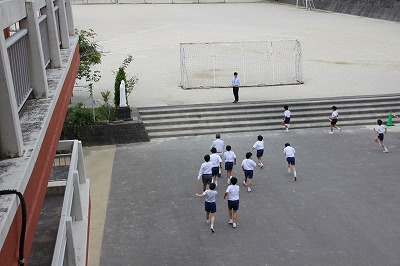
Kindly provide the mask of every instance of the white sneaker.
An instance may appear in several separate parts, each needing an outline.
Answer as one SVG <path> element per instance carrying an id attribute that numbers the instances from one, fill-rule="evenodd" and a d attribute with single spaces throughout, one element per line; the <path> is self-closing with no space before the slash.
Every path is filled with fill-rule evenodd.
<path id="1" fill-rule="evenodd" d="M 206 220 L 206 222 L 209 226 L 210 223 L 210 220 Z"/>
<path id="2" fill-rule="evenodd" d="M 386 147 L 383 151 L 384 153 L 388 153 L 389 152 L 387 148 Z"/>
<path id="3" fill-rule="evenodd" d="M 243 182 L 243 185 L 246 186 L 247 186 L 247 184 L 244 180 Z"/>
<path id="4" fill-rule="evenodd" d="M 333 134 L 333 131 L 330 131 L 327 133 L 332 134 Z"/>
<path id="5" fill-rule="evenodd" d="M 260 164 L 260 168 L 263 168 L 264 166 L 261 162 Z"/>
<path id="6" fill-rule="evenodd" d="M 231 182 L 229 178 L 228 177 L 227 184 L 230 185 L 231 183 Z"/>
<path id="7" fill-rule="evenodd" d="M 235 224 L 237 223 L 233 223 L 232 226 L 234 228 L 236 228 L 237 225 Z"/>
<path id="8" fill-rule="evenodd" d="M 247 190 L 249 192 L 251 192 L 252 190 L 249 186 Z"/>
<path id="9" fill-rule="evenodd" d="M 213 227 L 210 227 L 210 230 L 213 234 L 215 231 Z"/>
<path id="10" fill-rule="evenodd" d="M 233 220 L 231 218 L 229 221 L 229 224 L 233 224 Z"/>
<path id="11" fill-rule="evenodd" d="M 218 185 L 218 181 L 215 181 L 216 188 Z"/>
<path id="12" fill-rule="evenodd" d="M 288 169 L 288 173 L 291 173 L 291 169 L 289 167 Z"/>

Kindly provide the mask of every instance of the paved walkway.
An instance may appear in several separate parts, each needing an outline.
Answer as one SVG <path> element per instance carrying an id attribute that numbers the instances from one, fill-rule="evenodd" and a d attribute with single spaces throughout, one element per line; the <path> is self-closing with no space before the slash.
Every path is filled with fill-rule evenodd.
<path id="1" fill-rule="evenodd" d="M 255 170 L 253 190 L 250 194 L 241 185 L 241 201 L 237 229 L 232 229 L 227 222 L 226 201 L 221 198 L 227 185 L 223 178 L 218 189 L 216 233 L 211 234 L 204 220 L 203 199 L 195 198 L 194 193 L 201 191 L 201 185 L 196 182 L 197 171 L 214 136 L 208 136 L 153 140 L 149 143 L 145 143 L 117 146 L 114 161 L 101 256 L 100 265 L 301 265 L 397 265 L 400 261 L 400 242 L 399 207 L 400 201 L 397 163 L 400 154 L 399 145 L 399 132 L 391 132 L 385 137 L 390 153 L 386 154 L 372 141 L 373 135 L 370 129 L 365 127 L 344 127 L 340 134 L 329 135 L 325 129 L 294 130 L 288 134 L 280 132 L 259 132 L 240 134 L 226 134 L 222 136 L 226 144 L 231 144 L 240 163 L 260 133 L 264 134 L 266 145 L 265 168 Z M 299 182 L 292 182 L 292 175 L 287 173 L 285 160 L 282 152 L 285 142 L 290 142 L 296 149 Z M 239 182 L 243 182 L 243 174 L 236 165 L 234 174 L 239 177 Z"/>

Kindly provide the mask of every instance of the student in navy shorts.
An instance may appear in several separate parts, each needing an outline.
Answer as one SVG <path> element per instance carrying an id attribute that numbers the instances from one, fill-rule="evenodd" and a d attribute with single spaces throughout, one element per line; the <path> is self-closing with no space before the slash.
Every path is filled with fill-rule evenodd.
<path id="1" fill-rule="evenodd" d="M 257 155 L 258 166 L 261 168 L 263 168 L 263 164 L 262 157 L 264 153 L 264 144 L 263 137 L 260 135 L 259 135 L 256 142 L 253 146 L 253 149 L 249 151 L 252 152 L 255 150 L 257 151 Z"/>
<path id="2" fill-rule="evenodd" d="M 213 234 L 215 232 L 214 227 L 215 220 L 216 206 L 216 195 L 218 195 L 217 191 L 215 191 L 216 186 L 214 182 L 209 185 L 209 189 L 205 190 L 202 194 L 196 194 L 196 196 L 201 197 L 205 197 L 205 202 L 204 207 L 205 205 L 206 219 L 206 223 L 210 225 L 210 229 Z"/>
<path id="3" fill-rule="evenodd" d="M 294 179 L 294 181 L 297 181 L 297 176 L 295 162 L 295 149 L 292 147 L 291 147 L 289 143 L 285 143 L 285 147 L 283 151 L 283 153 L 286 157 L 286 160 L 288 164 L 288 173 L 292 172 L 291 171 L 291 167 L 293 169 Z"/>
<path id="4" fill-rule="evenodd" d="M 237 212 L 239 208 L 239 192 L 240 188 L 237 184 L 237 178 L 233 177 L 231 179 L 231 184 L 228 186 L 224 195 L 224 200 L 228 195 L 228 206 L 229 224 L 232 224 L 232 228 L 236 228 L 237 224 Z"/>

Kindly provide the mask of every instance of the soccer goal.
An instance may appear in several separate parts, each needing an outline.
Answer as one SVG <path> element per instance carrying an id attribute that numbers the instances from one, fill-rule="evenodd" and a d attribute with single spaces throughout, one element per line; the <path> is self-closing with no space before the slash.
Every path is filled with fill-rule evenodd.
<path id="1" fill-rule="evenodd" d="M 297 40 L 277 40 L 273 41 L 253 41 L 231 42 L 193 43 L 180 43 L 180 53 L 181 87 L 186 89 L 203 88 L 230 87 L 232 78 L 234 72 L 238 72 L 241 79 L 241 87 L 250 87 L 280 85 L 299 84 L 303 83 L 302 70 L 302 56 L 300 42 Z"/>

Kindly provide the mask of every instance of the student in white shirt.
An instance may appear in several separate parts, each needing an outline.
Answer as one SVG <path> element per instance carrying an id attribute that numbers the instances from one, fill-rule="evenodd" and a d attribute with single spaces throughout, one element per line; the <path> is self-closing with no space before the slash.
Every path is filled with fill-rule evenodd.
<path id="1" fill-rule="evenodd" d="M 216 148 L 217 153 L 218 153 L 222 154 L 224 149 L 224 141 L 220 139 L 220 134 L 216 134 L 216 138 L 212 143 L 210 149 L 214 147 Z"/>
<path id="2" fill-rule="evenodd" d="M 210 148 L 211 150 L 214 146 L 216 148 L 217 152 L 217 153 L 221 158 L 222 160 L 222 155 L 224 148 L 224 141 L 219 138 L 221 137 L 219 133 L 216 134 L 216 138 L 212 143 Z M 219 178 L 221 175 L 221 170 L 220 168 L 218 175 Z"/>
<path id="3" fill-rule="evenodd" d="M 284 115 L 282 124 L 285 128 L 284 132 L 287 133 L 289 132 L 290 123 L 290 119 L 291 113 L 289 109 L 288 105 L 284 105 Z"/>
<path id="4" fill-rule="evenodd" d="M 234 77 L 231 82 L 233 88 L 233 92 L 234 96 L 235 99 L 233 103 L 237 104 L 239 100 L 239 92 L 240 82 L 240 78 L 238 77 L 238 73 L 236 72 L 234 72 Z"/>
<path id="5" fill-rule="evenodd" d="M 216 153 L 216 149 L 214 146 L 211 150 L 212 154 L 210 156 L 210 160 L 212 164 L 212 183 L 215 183 L 217 187 L 218 185 L 218 177 L 220 170 L 222 167 L 222 161 L 221 157 L 217 154 Z"/>
<path id="6" fill-rule="evenodd" d="M 249 187 L 248 188 L 247 191 L 250 192 L 252 191 L 251 186 L 252 188 L 252 181 L 254 169 L 255 166 L 256 168 L 256 163 L 251 159 L 252 155 L 252 153 L 251 152 L 247 152 L 246 155 L 246 159 L 243 160 L 241 165 L 244 172 L 245 178 L 245 179 L 243 182 L 244 185 Z"/>
<path id="7" fill-rule="evenodd" d="M 216 186 L 213 182 L 209 185 L 209 189 L 205 190 L 202 194 L 196 194 L 196 196 L 201 197 L 205 197 L 205 202 L 206 222 L 208 224 L 210 224 L 210 229 L 213 234 L 215 232 L 214 227 L 215 221 L 216 203 L 216 199 L 217 191 L 215 191 Z"/>
<path id="8" fill-rule="evenodd" d="M 231 146 L 227 144 L 226 148 L 226 152 L 224 153 L 225 169 L 227 173 L 227 183 L 230 184 L 230 179 L 232 178 L 233 170 L 233 166 L 236 165 L 236 157 L 235 153 L 231 150 Z"/>
<path id="9" fill-rule="evenodd" d="M 264 143 L 263 138 L 260 134 L 257 138 L 257 140 L 253 146 L 253 148 L 250 152 L 250 153 L 254 151 L 255 150 L 257 151 L 257 155 L 258 166 L 261 168 L 263 168 L 263 164 L 262 157 L 264 153 Z"/>
<path id="10" fill-rule="evenodd" d="M 341 128 L 340 128 L 336 125 L 338 120 L 338 115 L 339 115 L 337 111 L 337 107 L 336 106 L 332 106 L 332 111 L 333 111 L 330 117 L 329 116 L 330 124 L 330 131 L 327 133 L 332 134 L 333 134 L 333 129 L 335 128 L 339 130 L 340 132 L 341 130 Z"/>
<path id="11" fill-rule="evenodd" d="M 224 200 L 228 195 L 228 208 L 229 220 L 229 224 L 232 224 L 232 228 L 236 228 L 237 224 L 237 212 L 239 208 L 239 192 L 240 188 L 237 184 L 237 178 L 232 176 L 231 181 L 231 185 L 228 186 L 224 195 Z"/>
<path id="12" fill-rule="evenodd" d="M 291 171 L 291 167 L 293 169 L 294 179 L 294 181 L 297 181 L 297 177 L 295 163 L 295 149 L 292 147 L 291 147 L 289 143 L 285 143 L 285 147 L 283 151 L 283 153 L 286 157 L 286 160 L 288 164 L 288 173 L 292 172 Z"/>
<path id="13" fill-rule="evenodd" d="M 198 174 L 197 181 L 200 182 L 202 181 L 203 185 L 203 193 L 212 181 L 212 164 L 210 161 L 210 155 L 205 155 L 204 157 L 204 161 L 201 166 Z"/>
<path id="14" fill-rule="evenodd" d="M 380 145 L 383 149 L 384 154 L 389 152 L 387 148 L 384 144 L 383 142 L 384 136 L 387 132 L 387 128 L 383 125 L 382 124 L 382 120 L 377 120 L 378 127 L 377 125 L 374 129 L 374 132 L 377 133 L 376 138 L 375 136 L 374 141 Z"/>

